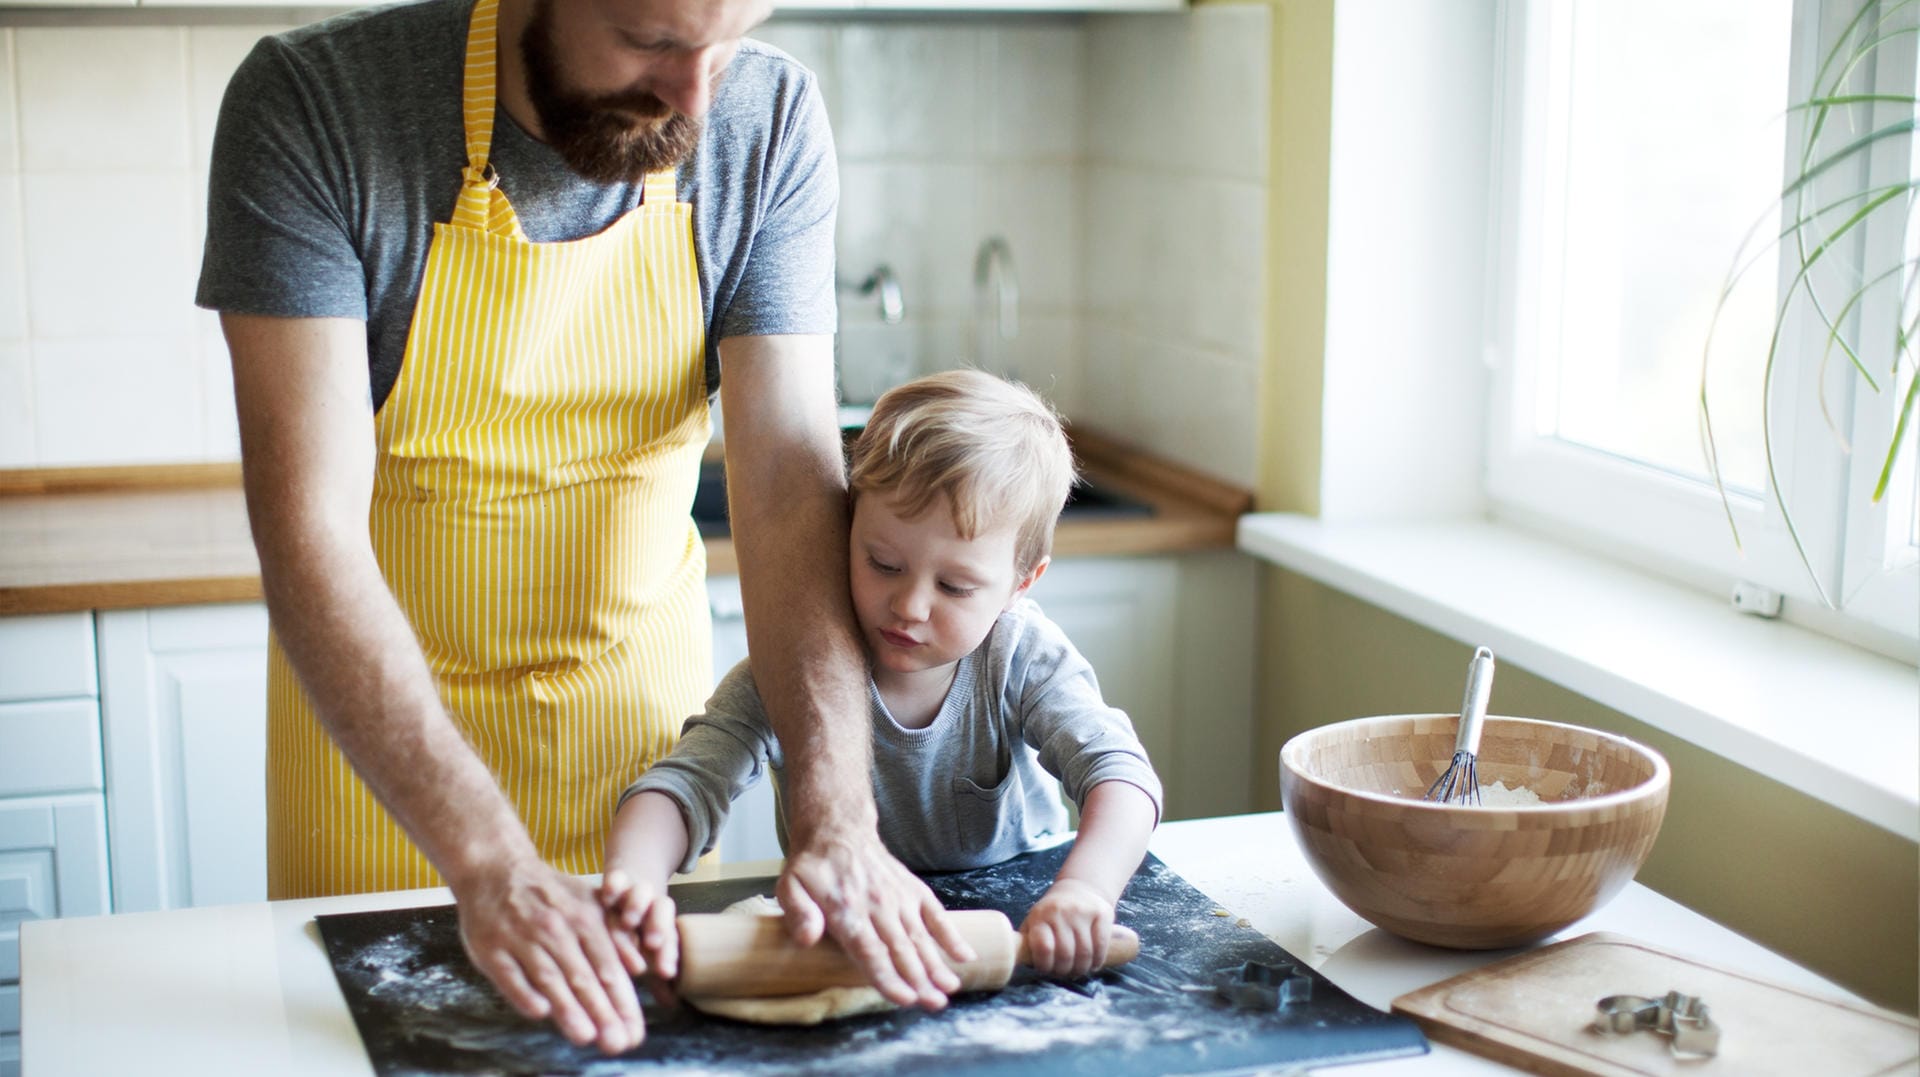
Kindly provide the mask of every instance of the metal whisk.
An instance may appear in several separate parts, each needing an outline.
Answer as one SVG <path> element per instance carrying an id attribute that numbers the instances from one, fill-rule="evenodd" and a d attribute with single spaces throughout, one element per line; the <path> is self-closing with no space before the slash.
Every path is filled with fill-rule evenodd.
<path id="1" fill-rule="evenodd" d="M 1477 648 L 1472 659 L 1453 754 L 1449 766 L 1430 787 L 1424 798 L 1431 801 L 1479 804 L 1481 800 L 1476 770 L 1476 757 L 1491 689 L 1495 663 L 1493 654 L 1488 647 Z"/>

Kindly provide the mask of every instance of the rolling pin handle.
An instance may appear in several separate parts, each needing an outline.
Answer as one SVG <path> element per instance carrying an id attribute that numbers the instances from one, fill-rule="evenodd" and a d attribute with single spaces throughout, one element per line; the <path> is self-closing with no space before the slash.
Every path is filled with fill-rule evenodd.
<path id="1" fill-rule="evenodd" d="M 1111 930 L 1108 939 L 1108 952 L 1103 968 L 1110 968 L 1125 964 L 1135 959 L 1141 950 L 1139 936 L 1130 928 L 1116 924 Z M 1026 940 L 1022 935 L 1015 958 L 1017 964 L 1031 966 L 1032 960 Z"/>

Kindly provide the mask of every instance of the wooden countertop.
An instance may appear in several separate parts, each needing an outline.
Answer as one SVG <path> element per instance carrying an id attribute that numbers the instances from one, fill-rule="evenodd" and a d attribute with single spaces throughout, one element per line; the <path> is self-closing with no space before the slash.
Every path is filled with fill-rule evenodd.
<path id="1" fill-rule="evenodd" d="M 257 560 L 249 532 L 237 463 L 164 466 L 0 471 L 0 615 L 258 600 L 261 596 Z M 1075 451 L 1089 479 L 1155 507 L 1153 517 L 1065 520 L 1056 531 L 1055 556 L 1108 556 L 1232 548 L 1237 517 L 1251 509 L 1251 493 L 1090 431 L 1074 431 Z M 729 539 L 706 541 L 710 573 L 738 572 Z"/>

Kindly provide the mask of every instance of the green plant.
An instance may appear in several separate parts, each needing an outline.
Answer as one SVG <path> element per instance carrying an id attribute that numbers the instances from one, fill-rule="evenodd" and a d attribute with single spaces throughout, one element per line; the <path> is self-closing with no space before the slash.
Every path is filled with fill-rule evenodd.
<path id="1" fill-rule="evenodd" d="M 1809 97 L 1791 109 L 1803 115 L 1793 175 L 1780 194 L 1779 205 L 1750 230 L 1726 279 L 1708 331 L 1707 354 L 1711 355 L 1713 332 L 1736 284 L 1752 268 L 1778 264 L 1769 255 L 1783 245 L 1790 249 L 1791 280 L 1779 299 L 1763 368 L 1761 430 L 1768 485 L 1777 498 L 1788 535 L 1823 602 L 1834 605 L 1806 549 L 1781 485 L 1774 452 L 1771 416 L 1774 384 L 1780 365 L 1808 357 L 1796 349 L 1782 350 L 1782 337 L 1797 303 L 1820 321 L 1826 340 L 1818 355 L 1821 414 L 1844 452 L 1853 449 L 1826 401 L 1824 374 L 1837 349 L 1871 392 L 1900 391 L 1905 370 L 1905 387 L 1873 495 L 1876 504 L 1883 499 L 1914 418 L 1920 377 L 1913 377 L 1920 340 L 1920 260 L 1906 241 L 1886 263 L 1865 266 L 1839 296 L 1824 294 L 1815 277 L 1816 266 L 1837 261 L 1842 245 L 1857 242 L 1869 228 L 1897 227 L 1902 238 L 1912 234 L 1920 183 L 1909 166 L 1895 182 L 1871 182 L 1865 163 L 1875 150 L 1900 150 L 1909 163 L 1916 122 L 1916 96 L 1859 87 L 1871 74 L 1877 53 L 1898 43 L 1910 49 L 1919 32 L 1914 0 L 1863 3 L 1821 62 Z M 1741 539 L 1721 470 L 1707 393 L 1708 359 L 1703 356 L 1698 408 L 1708 467 L 1738 547 Z M 1869 298 L 1892 290 L 1891 317 L 1869 324 L 1857 314 Z M 1752 249 L 1769 221 L 1785 221 L 1769 242 Z M 1833 129 L 1843 123 L 1862 133 L 1847 138 Z M 1890 343 L 1890 360 L 1875 360 Z"/>

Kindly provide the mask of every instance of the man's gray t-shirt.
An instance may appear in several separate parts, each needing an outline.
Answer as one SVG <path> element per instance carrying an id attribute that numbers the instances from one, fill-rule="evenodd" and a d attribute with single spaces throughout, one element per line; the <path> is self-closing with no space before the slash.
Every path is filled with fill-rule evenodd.
<path id="1" fill-rule="evenodd" d="M 1022 599 L 1002 614 L 982 644 L 958 663 L 954 682 L 935 720 L 923 729 L 908 729 L 896 723 L 869 682 L 874 737 L 872 779 L 881 839 L 896 857 L 915 871 L 954 871 L 986 866 L 1044 846 L 1069 829 L 1060 789 L 1081 806 L 1089 789 L 1105 781 L 1124 781 L 1146 792 L 1160 813 L 1163 789 L 1125 713 L 1103 702 L 1090 664 L 1032 600 Z M 784 804 L 784 759 L 752 677 L 749 661 L 742 661 L 723 678 L 701 715 L 688 719 L 676 749 L 628 787 L 621 799 L 647 789 L 663 793 L 678 803 L 689 830 L 689 850 L 680 870 L 691 871 L 697 858 L 712 848 L 734 800 L 771 770 L 779 803 Z M 783 848 L 787 839 L 783 817 L 778 822 Z"/>
<path id="2" fill-rule="evenodd" d="M 428 0 L 359 10 L 262 40 L 237 70 L 223 99 L 211 165 L 206 246 L 196 302 L 220 311 L 290 317 L 347 317 L 367 320 L 373 402 L 382 403 L 396 380 L 435 222 L 450 221 L 466 163 L 460 92 L 471 0 Z M 839 188 L 830 130 L 816 80 L 801 64 L 771 46 L 745 41 L 717 89 L 698 150 L 677 171 L 678 196 L 691 204 L 706 331 L 708 392 L 718 389 L 718 341 L 737 335 L 830 334 L 835 330 L 833 235 Z M 490 159 L 529 239 L 551 243 L 599 233 L 640 202 L 641 184 L 598 185 L 581 178 L 498 107 Z"/>

